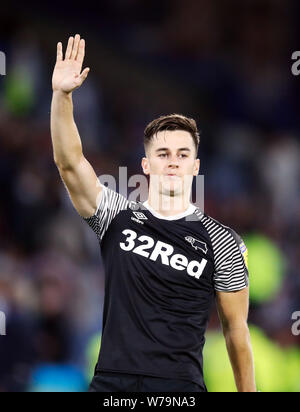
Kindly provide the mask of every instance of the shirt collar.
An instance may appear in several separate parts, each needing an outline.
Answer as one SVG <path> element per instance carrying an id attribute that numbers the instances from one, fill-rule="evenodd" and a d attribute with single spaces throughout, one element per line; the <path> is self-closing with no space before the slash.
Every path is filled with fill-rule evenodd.
<path id="1" fill-rule="evenodd" d="M 144 207 L 145 207 L 156 217 L 160 219 L 167 220 L 177 220 L 187 216 L 193 214 L 196 209 L 196 208 L 193 204 L 189 204 L 189 206 L 187 210 L 186 211 L 179 214 L 174 215 L 170 216 L 164 216 L 157 212 L 149 205 L 148 200 L 142 203 Z"/>

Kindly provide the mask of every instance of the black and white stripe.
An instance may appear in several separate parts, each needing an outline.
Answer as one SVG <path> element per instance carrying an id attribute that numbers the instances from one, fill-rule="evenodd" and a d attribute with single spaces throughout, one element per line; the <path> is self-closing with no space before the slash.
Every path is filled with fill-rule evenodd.
<path id="1" fill-rule="evenodd" d="M 209 235 L 211 240 L 214 254 L 215 274 L 214 276 L 215 290 L 228 292 L 240 290 L 248 286 L 248 271 L 242 254 L 239 245 L 242 241 L 236 233 L 231 229 L 223 225 L 211 218 L 201 213 L 201 220 Z"/>
<path id="2" fill-rule="evenodd" d="M 88 218 L 84 218 L 85 222 L 86 221 L 96 234 L 100 243 L 108 227 L 117 214 L 121 211 L 127 209 L 130 203 L 125 197 L 114 191 L 102 185 L 103 189 L 101 195 L 101 199 L 96 212 L 93 216 Z"/>

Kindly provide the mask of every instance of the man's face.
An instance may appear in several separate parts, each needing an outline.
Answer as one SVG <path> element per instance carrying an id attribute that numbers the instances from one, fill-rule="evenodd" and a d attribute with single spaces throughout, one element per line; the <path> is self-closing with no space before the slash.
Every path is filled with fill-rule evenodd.
<path id="1" fill-rule="evenodd" d="M 190 190 L 192 184 L 193 176 L 197 175 L 199 171 L 200 160 L 196 158 L 196 151 L 192 136 L 187 131 L 177 130 L 172 131 L 162 131 L 157 133 L 151 141 L 147 150 L 147 157 L 142 159 L 142 164 L 143 170 L 146 175 L 150 175 L 150 183 L 159 193 L 171 196 L 180 196 L 185 192 Z"/>

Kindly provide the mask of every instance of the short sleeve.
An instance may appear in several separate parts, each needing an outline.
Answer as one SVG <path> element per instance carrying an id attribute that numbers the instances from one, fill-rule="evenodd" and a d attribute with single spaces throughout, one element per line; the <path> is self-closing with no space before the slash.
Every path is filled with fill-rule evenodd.
<path id="1" fill-rule="evenodd" d="M 109 226 L 112 221 L 120 211 L 127 209 L 129 202 L 125 197 L 101 184 L 103 189 L 100 201 L 97 210 L 93 216 L 87 218 L 83 218 L 88 224 L 96 234 L 99 241 L 100 242 Z"/>
<path id="2" fill-rule="evenodd" d="M 227 233 L 223 235 L 222 240 L 218 246 L 218 249 L 215 253 L 215 273 L 214 278 L 215 290 L 220 291 L 228 292 L 240 290 L 248 286 L 249 284 L 248 261 L 248 251 L 246 246 L 241 237 L 232 230 L 233 229 L 225 228 Z"/>

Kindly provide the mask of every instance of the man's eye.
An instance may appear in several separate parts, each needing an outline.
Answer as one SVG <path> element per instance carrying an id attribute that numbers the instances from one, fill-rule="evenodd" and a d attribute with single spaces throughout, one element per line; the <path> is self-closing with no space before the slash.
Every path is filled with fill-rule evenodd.
<path id="1" fill-rule="evenodd" d="M 166 157 L 168 155 L 164 154 L 160 154 L 159 157 Z"/>
<path id="2" fill-rule="evenodd" d="M 179 157 L 184 158 L 188 157 L 187 156 L 186 154 L 180 154 Z"/>

